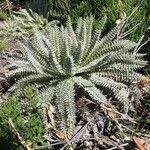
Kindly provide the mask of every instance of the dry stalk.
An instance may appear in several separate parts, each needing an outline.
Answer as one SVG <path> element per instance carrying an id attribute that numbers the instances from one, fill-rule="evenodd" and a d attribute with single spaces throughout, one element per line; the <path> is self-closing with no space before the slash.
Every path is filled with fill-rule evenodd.
<path id="1" fill-rule="evenodd" d="M 129 143 L 127 143 L 119 145 L 121 147 L 127 146 Z M 118 148 L 117 146 L 112 148 L 106 149 L 109 150 L 114 150 Z"/>
<path id="2" fill-rule="evenodd" d="M 25 150 L 31 150 L 31 149 L 27 143 L 26 145 L 26 143 L 17 130 L 11 118 L 8 118 L 8 123 L 12 131 L 22 145 Z"/>
<path id="3" fill-rule="evenodd" d="M 11 6 L 10 8 L 11 4 L 9 1 L 10 0 L 6 0 L 6 2 L 8 9 L 10 16 L 11 14 Z"/>
<path id="4" fill-rule="evenodd" d="M 119 115 L 124 119 L 126 119 L 133 123 L 136 123 L 133 118 L 130 117 L 125 114 L 123 114 L 112 108 L 111 107 L 110 105 L 105 106 L 104 104 L 100 104 L 100 108 L 101 107 L 108 111 L 113 112 Z M 108 107 L 107 108 L 107 106 L 108 106 Z"/>

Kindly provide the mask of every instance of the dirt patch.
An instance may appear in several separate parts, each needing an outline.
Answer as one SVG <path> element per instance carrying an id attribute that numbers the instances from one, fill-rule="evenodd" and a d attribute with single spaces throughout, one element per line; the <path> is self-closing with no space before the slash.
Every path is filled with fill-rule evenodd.
<path id="1" fill-rule="evenodd" d="M 8 46 L 8 48 L 3 50 L 0 54 L 0 104 L 3 100 L 4 94 L 6 93 L 10 86 L 14 83 L 13 79 L 9 80 L 11 79 L 6 78 L 6 73 L 10 70 L 6 69 L 6 65 L 8 64 L 7 58 L 21 55 L 20 51 L 21 49 L 22 48 L 18 45 L 17 40 L 16 40 L 9 42 L 10 44 Z"/>

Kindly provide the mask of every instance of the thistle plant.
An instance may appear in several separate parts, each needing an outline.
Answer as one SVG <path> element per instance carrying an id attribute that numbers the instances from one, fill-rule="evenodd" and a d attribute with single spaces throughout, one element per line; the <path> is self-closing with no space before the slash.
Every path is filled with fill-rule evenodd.
<path id="1" fill-rule="evenodd" d="M 17 37 L 21 37 L 23 35 L 31 35 L 34 28 L 38 28 L 36 29 L 41 30 L 47 25 L 50 23 L 54 23 L 52 22 L 54 21 L 48 22 L 48 20 L 41 15 L 39 15 L 31 10 L 32 9 L 23 9 L 17 12 L 14 12 L 11 17 L 11 18 L 3 22 L 0 28 L 0 37 L 2 38 L 6 38 L 11 40 L 12 39 Z"/>
<path id="2" fill-rule="evenodd" d="M 49 23 L 48 20 L 41 15 L 39 15 L 31 10 L 32 9 L 26 8 L 28 9 L 23 9 L 18 12 L 15 12 L 13 16 L 14 22 L 17 22 L 20 28 L 21 27 L 23 29 L 32 29 L 36 27 L 37 28 L 40 30 L 43 28 Z"/>
<path id="3" fill-rule="evenodd" d="M 98 103 L 102 103 L 107 104 L 107 95 L 104 94 L 104 88 L 110 91 L 116 100 L 123 104 L 124 108 L 128 107 L 129 101 L 127 93 L 128 91 L 128 84 L 145 78 L 140 74 L 135 71 L 147 64 L 141 58 L 143 54 L 134 53 L 134 48 L 138 45 L 134 42 L 118 38 L 122 25 L 120 24 L 115 27 L 103 37 L 101 35 L 106 22 L 106 17 L 103 17 L 99 25 L 99 29 L 93 29 L 93 16 L 84 18 L 80 18 L 76 28 L 74 31 L 70 18 L 65 26 L 58 27 L 57 25 L 49 25 L 44 33 L 35 30 L 33 38 L 30 40 L 25 40 L 19 42 L 23 49 L 22 52 L 24 57 L 18 58 L 9 58 L 10 64 L 7 66 L 11 69 L 7 75 L 8 77 L 21 76 L 21 80 L 19 78 L 18 83 L 26 82 L 29 83 L 39 85 L 43 87 L 39 95 L 39 99 L 38 106 L 51 102 L 54 102 L 56 108 L 57 120 L 58 127 L 70 138 L 73 134 L 76 120 L 76 109 L 75 96 L 77 88 L 82 88 L 87 93 L 88 93 L 92 100 Z"/>

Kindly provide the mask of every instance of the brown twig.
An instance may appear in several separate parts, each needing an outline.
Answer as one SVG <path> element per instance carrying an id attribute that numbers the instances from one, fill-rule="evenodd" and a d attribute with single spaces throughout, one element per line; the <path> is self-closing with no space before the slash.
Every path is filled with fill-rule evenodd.
<path id="1" fill-rule="evenodd" d="M 127 146 L 129 143 L 127 143 L 119 145 L 121 147 Z M 115 147 L 107 149 L 108 150 L 113 150 L 118 148 L 116 145 Z"/>
<path id="2" fill-rule="evenodd" d="M 12 131 L 15 135 L 24 148 L 26 150 L 31 150 L 31 149 L 26 143 L 17 130 L 11 118 L 8 118 L 8 123 L 10 127 L 12 130 Z"/>
<path id="3" fill-rule="evenodd" d="M 114 109 L 109 106 L 108 107 L 103 104 L 100 104 L 100 108 L 101 107 L 107 110 L 108 111 L 113 112 L 121 116 L 122 116 L 123 119 L 126 119 L 133 123 L 136 123 L 133 118 L 130 117 L 125 114 L 123 114 Z"/>

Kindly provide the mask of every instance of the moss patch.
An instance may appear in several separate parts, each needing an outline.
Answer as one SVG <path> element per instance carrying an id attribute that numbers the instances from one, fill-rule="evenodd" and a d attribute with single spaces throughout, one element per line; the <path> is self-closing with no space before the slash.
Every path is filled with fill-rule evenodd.
<path id="1" fill-rule="evenodd" d="M 40 111 L 36 109 L 35 104 L 36 98 L 34 90 L 30 87 L 27 87 L 23 89 L 21 88 L 10 97 L 8 99 L 2 107 L 1 105 L 0 114 L 0 146 L 2 150 L 18 150 L 22 149 L 22 147 L 20 143 L 17 140 L 10 129 L 10 128 L 7 122 L 7 118 L 10 117 L 15 125 L 15 126 L 20 134 L 27 143 L 32 143 L 32 147 L 41 146 L 44 141 L 43 137 L 42 137 L 44 133 L 44 129 L 40 113 Z M 22 100 L 30 105 L 26 106 L 28 107 L 26 108 L 22 106 L 26 103 L 23 104 Z"/>

